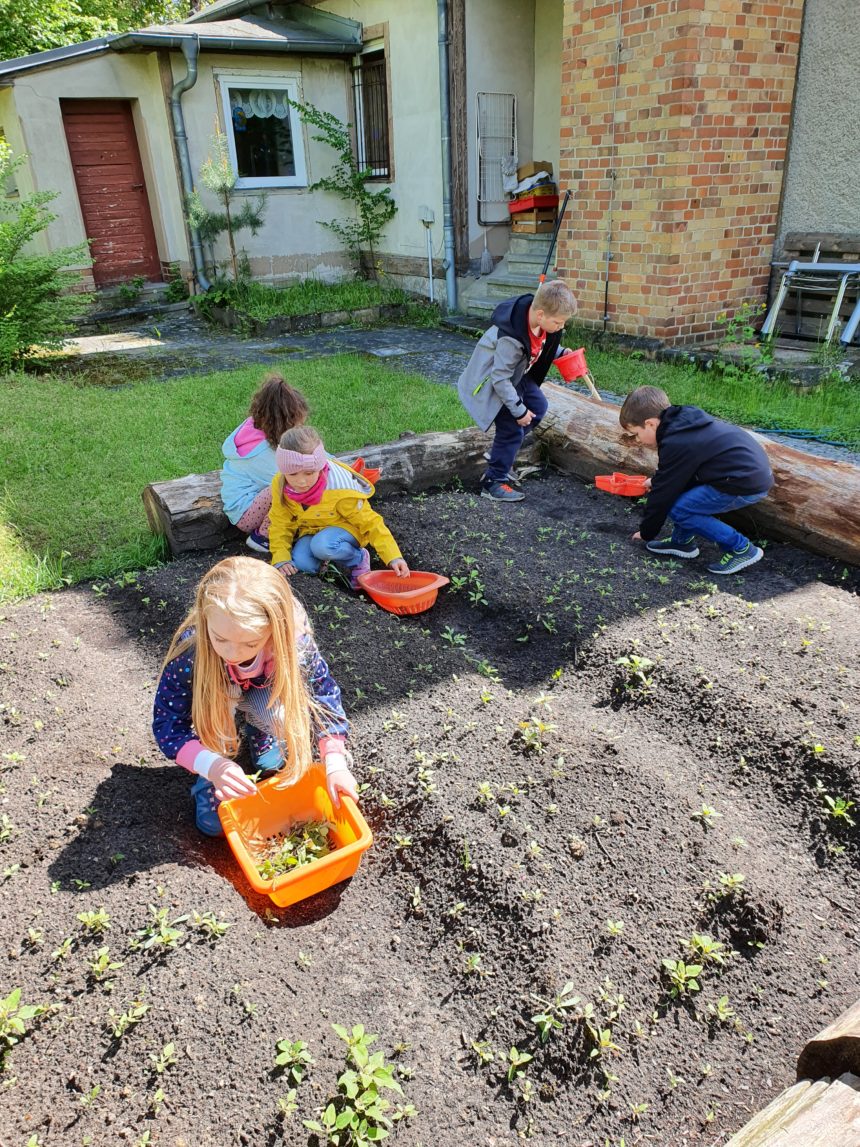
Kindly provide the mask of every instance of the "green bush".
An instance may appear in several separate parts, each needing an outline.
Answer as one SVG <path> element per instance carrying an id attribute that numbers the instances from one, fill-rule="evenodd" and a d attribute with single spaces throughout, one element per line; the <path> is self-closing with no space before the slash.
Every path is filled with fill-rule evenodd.
<path id="1" fill-rule="evenodd" d="M 58 197 L 53 191 L 37 192 L 22 198 L 6 197 L 4 193 L 12 174 L 24 162 L 24 157 L 14 158 L 10 146 L 0 137 L 0 370 L 7 370 L 37 348 L 57 348 L 72 329 L 72 319 L 84 310 L 91 300 L 89 295 L 68 293 L 79 281 L 78 273 L 64 269 L 75 263 L 90 265 L 88 246 L 84 244 L 44 254 L 28 249 L 28 244 L 56 218 L 46 206 Z"/>

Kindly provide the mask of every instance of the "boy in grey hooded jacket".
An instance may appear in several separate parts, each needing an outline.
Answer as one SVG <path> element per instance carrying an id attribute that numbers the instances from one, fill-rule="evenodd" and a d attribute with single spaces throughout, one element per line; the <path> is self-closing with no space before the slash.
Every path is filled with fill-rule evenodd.
<path id="1" fill-rule="evenodd" d="M 534 295 L 526 294 L 500 303 L 492 315 L 492 325 L 480 339 L 458 383 L 458 392 L 465 408 L 483 431 L 495 424 L 495 435 L 486 473 L 481 481 L 481 495 L 497 501 L 520 501 L 524 495 L 510 487 L 511 469 L 528 427 L 537 423 L 544 416 L 548 403 L 539 389 L 554 359 L 568 352 L 559 345 L 564 325 L 577 311 L 576 299 L 563 281 L 555 280 L 541 285 Z"/>

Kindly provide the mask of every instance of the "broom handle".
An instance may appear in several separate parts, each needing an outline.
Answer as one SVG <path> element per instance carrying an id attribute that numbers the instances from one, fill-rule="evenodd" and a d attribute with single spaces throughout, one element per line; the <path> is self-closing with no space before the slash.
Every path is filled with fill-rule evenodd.
<path id="1" fill-rule="evenodd" d="M 570 191 L 566 190 L 562 205 L 557 217 L 549 248 L 544 266 L 543 271 L 539 277 L 539 284 L 543 284 L 545 280 L 552 257 L 558 234 L 567 206 L 570 196 Z"/>

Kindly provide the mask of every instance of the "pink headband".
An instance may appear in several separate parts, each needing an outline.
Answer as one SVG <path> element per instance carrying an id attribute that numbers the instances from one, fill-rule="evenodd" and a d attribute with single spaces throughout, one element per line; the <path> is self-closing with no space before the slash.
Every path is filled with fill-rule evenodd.
<path id="1" fill-rule="evenodd" d="M 320 442 L 311 454 L 303 453 L 278 447 L 276 451 L 276 461 L 279 472 L 285 475 L 302 471 L 318 471 L 323 468 L 327 460 L 324 446 Z"/>

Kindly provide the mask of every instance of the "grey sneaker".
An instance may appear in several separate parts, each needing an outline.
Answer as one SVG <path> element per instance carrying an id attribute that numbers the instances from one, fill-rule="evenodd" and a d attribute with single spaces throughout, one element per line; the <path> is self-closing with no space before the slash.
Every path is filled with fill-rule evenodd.
<path id="1" fill-rule="evenodd" d="M 508 484 L 500 481 L 496 481 L 483 486 L 481 490 L 481 497 L 502 502 L 518 502 L 525 499 L 525 494 L 514 489 Z"/>
<path id="2" fill-rule="evenodd" d="M 763 550 L 752 543 L 748 543 L 745 549 L 739 552 L 733 551 L 726 552 L 717 562 L 712 563 L 707 566 L 708 572 L 719 575 L 735 573 L 761 560 L 763 556 Z"/>
<path id="3" fill-rule="evenodd" d="M 678 557 L 684 559 L 693 559 L 699 555 L 699 549 L 694 540 L 686 543 L 674 542 L 670 537 L 662 540 L 653 540 L 646 543 L 646 549 L 650 552 L 658 555 Z"/>

